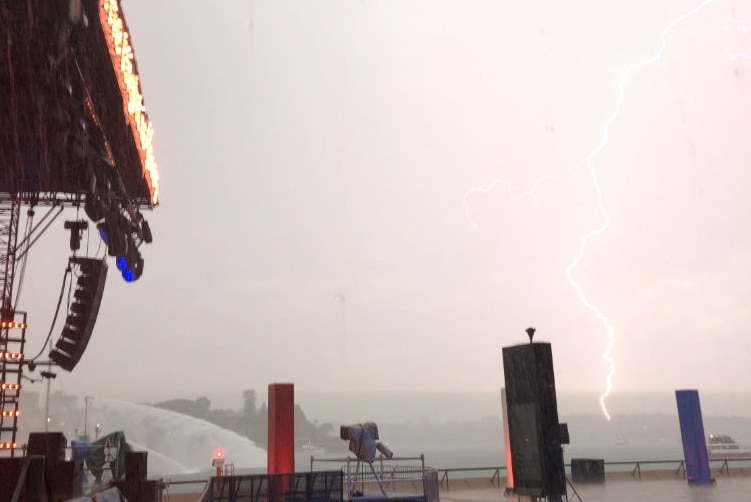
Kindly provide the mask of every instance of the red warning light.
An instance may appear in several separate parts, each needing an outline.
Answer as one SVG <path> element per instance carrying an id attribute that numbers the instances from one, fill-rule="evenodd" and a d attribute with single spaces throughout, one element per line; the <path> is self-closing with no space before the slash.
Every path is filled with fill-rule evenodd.
<path id="1" fill-rule="evenodd" d="M 221 449 L 217 449 L 214 453 L 214 458 L 215 460 L 219 460 L 224 459 L 224 450 L 220 448 Z"/>

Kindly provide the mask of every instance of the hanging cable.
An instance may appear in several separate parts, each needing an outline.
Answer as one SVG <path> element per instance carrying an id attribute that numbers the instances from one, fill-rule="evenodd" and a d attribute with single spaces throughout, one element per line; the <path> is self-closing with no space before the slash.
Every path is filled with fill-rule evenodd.
<path id="1" fill-rule="evenodd" d="M 53 332 L 59 312 L 65 290 L 65 286 L 68 278 L 68 275 L 72 273 L 70 265 L 66 269 L 64 275 L 63 281 L 60 293 L 55 311 L 50 329 L 42 347 L 38 354 L 35 355 L 30 361 L 34 361 L 41 356 L 47 346 Z M 72 284 L 72 281 L 69 282 Z M 70 297 L 70 290 L 69 295 Z"/>
<path id="2" fill-rule="evenodd" d="M 13 307 L 13 311 L 17 310 L 19 300 L 23 286 L 28 255 L 29 254 L 23 254 L 22 260 L 17 289 L 14 297 L 15 301 Z M 27 213 L 26 228 L 24 232 L 24 240 L 29 238 L 33 227 L 33 220 L 34 212 L 31 208 Z"/>

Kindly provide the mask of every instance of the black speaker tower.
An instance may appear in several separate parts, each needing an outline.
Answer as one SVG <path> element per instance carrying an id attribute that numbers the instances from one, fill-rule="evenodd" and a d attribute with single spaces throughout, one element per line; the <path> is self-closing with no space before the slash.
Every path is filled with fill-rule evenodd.
<path id="1" fill-rule="evenodd" d="M 107 265 L 105 260 L 90 258 L 70 257 L 70 263 L 73 270 L 78 272 L 76 286 L 63 331 L 55 346 L 49 355 L 51 360 L 66 371 L 72 371 L 79 361 L 90 339 L 97 317 L 105 284 L 107 272 Z"/>
<path id="2" fill-rule="evenodd" d="M 560 500 L 566 493 L 566 483 L 562 444 L 568 442 L 565 424 L 559 424 L 558 417 L 551 344 L 531 342 L 535 330 L 531 328 L 527 330 L 531 343 L 502 348 L 513 476 L 514 493 L 554 501 Z"/>

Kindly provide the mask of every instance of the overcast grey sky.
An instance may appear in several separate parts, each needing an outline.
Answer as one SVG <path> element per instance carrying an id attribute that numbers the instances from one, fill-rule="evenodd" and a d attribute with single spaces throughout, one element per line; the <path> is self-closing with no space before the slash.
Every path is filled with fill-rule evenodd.
<path id="1" fill-rule="evenodd" d="M 537 339 L 552 342 L 558 389 L 604 389 L 609 368 L 602 356 L 608 345 L 608 329 L 583 302 L 566 276 L 588 232 L 610 225 L 588 241 L 571 275 L 591 303 L 601 309 L 614 328 L 615 391 L 684 388 L 749 390 L 751 299 L 751 199 L 751 3 L 740 1 L 446 1 L 442 0 L 238 1 L 126 0 L 122 6 L 131 31 L 161 174 L 161 204 L 148 216 L 155 241 L 142 249 L 146 270 L 139 281 L 128 285 L 111 272 L 94 334 L 78 368 L 54 382 L 61 391 L 106 397 L 197 396 L 292 381 L 299 392 L 331 390 L 487 390 L 502 387 L 501 347 L 526 341 L 525 327 L 538 327 Z M 29 352 L 36 352 L 46 336 L 68 254 L 67 239 L 61 228 L 47 234 L 31 255 L 19 307 L 30 311 Z M 91 253 L 100 245 L 91 233 Z"/>

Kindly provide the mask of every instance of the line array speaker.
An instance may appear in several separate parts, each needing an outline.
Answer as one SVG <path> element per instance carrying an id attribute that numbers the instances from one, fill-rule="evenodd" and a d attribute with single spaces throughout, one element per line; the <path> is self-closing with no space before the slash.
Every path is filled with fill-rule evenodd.
<path id="1" fill-rule="evenodd" d="M 92 258 L 70 257 L 70 263 L 74 270 L 78 271 L 76 287 L 63 330 L 55 346 L 49 355 L 51 360 L 67 371 L 72 371 L 79 361 L 89 342 L 97 317 L 105 284 L 107 272 L 107 266 L 106 261 Z"/>

